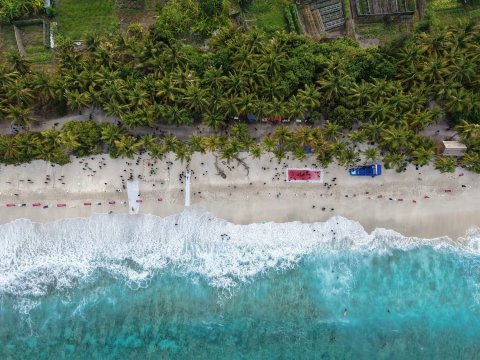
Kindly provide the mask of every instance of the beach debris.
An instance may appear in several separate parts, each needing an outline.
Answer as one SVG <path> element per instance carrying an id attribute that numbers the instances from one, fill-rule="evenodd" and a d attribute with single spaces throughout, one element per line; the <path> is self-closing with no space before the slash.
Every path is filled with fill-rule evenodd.
<path id="1" fill-rule="evenodd" d="M 215 156 L 215 160 L 214 164 L 216 169 L 218 173 L 217 174 L 221 176 L 223 179 L 227 179 L 225 178 L 227 177 L 225 173 L 220 167 L 218 163 L 218 158 L 219 157 Z"/>

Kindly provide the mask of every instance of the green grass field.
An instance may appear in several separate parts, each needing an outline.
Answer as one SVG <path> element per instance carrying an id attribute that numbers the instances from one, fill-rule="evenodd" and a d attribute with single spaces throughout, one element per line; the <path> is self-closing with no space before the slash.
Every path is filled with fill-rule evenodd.
<path id="1" fill-rule="evenodd" d="M 18 49 L 16 43 L 14 31 L 12 25 L 0 25 L 0 60 L 2 57 L 3 59 L 5 54 L 11 51 L 18 51 Z"/>
<path id="2" fill-rule="evenodd" d="M 408 24 L 392 24 L 386 25 L 382 22 L 378 23 L 358 24 L 356 26 L 356 31 L 363 39 L 376 38 L 380 40 L 380 44 L 384 44 L 397 37 L 401 34 L 408 32 L 412 30 L 412 25 L 407 23 Z"/>
<path id="3" fill-rule="evenodd" d="M 250 6 L 248 10 L 249 15 L 255 20 L 255 25 L 260 28 L 264 29 L 267 33 L 273 33 L 279 30 L 285 30 L 284 9 L 283 11 L 284 6 L 282 0 L 254 0 Z"/>
<path id="4" fill-rule="evenodd" d="M 75 40 L 79 40 L 84 39 L 86 34 L 93 33 L 102 34 L 107 33 L 117 26 L 118 22 L 117 12 L 115 7 L 114 0 L 57 0 L 56 5 L 58 13 L 56 20 L 58 23 L 58 29 L 61 34 L 69 37 Z"/>

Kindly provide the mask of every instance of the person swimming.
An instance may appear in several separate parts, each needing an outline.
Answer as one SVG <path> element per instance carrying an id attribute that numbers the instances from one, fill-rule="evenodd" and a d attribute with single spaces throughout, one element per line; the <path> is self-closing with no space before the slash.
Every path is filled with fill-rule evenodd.
<path id="1" fill-rule="evenodd" d="M 347 308 L 345 308 L 343 314 L 344 317 L 346 317 L 348 312 L 347 313 Z"/>

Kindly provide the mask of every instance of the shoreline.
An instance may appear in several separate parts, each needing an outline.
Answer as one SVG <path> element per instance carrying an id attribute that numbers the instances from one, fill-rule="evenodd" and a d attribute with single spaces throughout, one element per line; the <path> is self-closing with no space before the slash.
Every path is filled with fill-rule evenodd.
<path id="1" fill-rule="evenodd" d="M 381 176 L 374 178 L 351 177 L 343 167 L 331 166 L 324 170 L 324 183 L 285 183 L 285 167 L 312 167 L 313 158 L 302 161 L 287 159 L 280 165 L 267 154 L 256 160 L 244 155 L 248 170 L 234 160 L 231 164 L 218 162 L 216 166 L 213 154 L 195 154 L 189 166 L 192 172 L 191 195 L 192 206 L 204 209 L 219 218 L 238 224 L 299 221 L 305 223 L 322 222 L 336 215 L 360 222 L 368 233 L 377 228 L 392 229 L 406 236 L 433 238 L 447 236 L 453 239 L 464 236 L 469 229 L 480 226 L 479 208 L 480 190 L 476 186 L 479 182 L 480 176 L 460 168 L 453 174 L 442 174 L 430 167 L 416 169 L 411 165 L 405 173 L 399 174 L 392 170 L 385 170 Z M 174 160 L 170 153 L 165 160 L 155 162 L 144 154 L 135 160 L 113 159 L 100 155 L 84 159 L 72 159 L 72 163 L 59 167 L 40 161 L 18 166 L 5 166 L 1 168 L 0 223 L 6 223 L 21 218 L 43 223 L 68 218 L 87 217 L 97 213 L 129 213 L 128 202 L 121 175 L 127 173 L 140 182 L 140 213 L 164 217 L 180 213 L 184 208 L 184 173 L 186 165 Z M 227 174 L 226 180 L 217 174 L 217 165 Z M 6 204 L 26 204 L 7 208 Z M 34 202 L 43 205 L 33 207 Z M 59 208 L 57 204 L 66 204 Z"/>

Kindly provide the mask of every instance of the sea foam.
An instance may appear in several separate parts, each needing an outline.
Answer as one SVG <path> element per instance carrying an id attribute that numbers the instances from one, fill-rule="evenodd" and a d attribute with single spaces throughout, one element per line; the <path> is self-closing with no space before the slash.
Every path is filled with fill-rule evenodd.
<path id="1" fill-rule="evenodd" d="M 271 269 L 286 269 L 294 267 L 306 254 L 344 251 L 388 253 L 396 249 L 410 250 L 420 246 L 430 246 L 436 249 L 445 248 L 475 254 L 480 254 L 480 231 L 471 231 L 464 239 L 452 240 L 447 237 L 429 240 L 403 236 L 393 230 L 377 229 L 369 235 L 358 222 L 339 217 L 333 217 L 325 222 L 306 224 L 300 222 L 235 225 L 199 209 L 191 208 L 178 215 L 165 218 L 149 215 L 96 215 L 89 218 L 63 220 L 46 224 L 41 224 L 22 219 L 0 226 L 0 295 L 10 295 L 24 297 L 35 297 L 44 295 L 53 290 L 64 291 L 89 278 L 96 270 L 100 269 L 122 279 L 131 286 L 140 287 L 148 286 L 149 278 L 167 268 L 180 272 L 204 277 L 211 286 L 227 289 L 250 280 L 255 276 Z"/>

